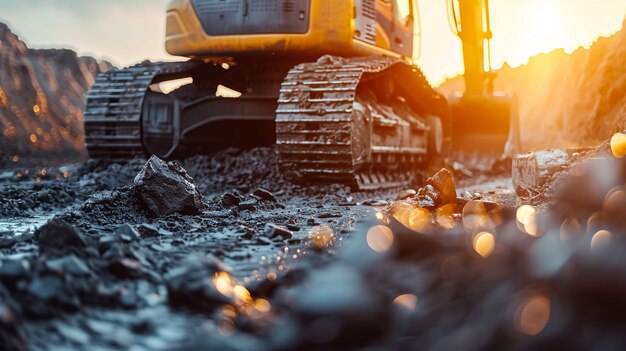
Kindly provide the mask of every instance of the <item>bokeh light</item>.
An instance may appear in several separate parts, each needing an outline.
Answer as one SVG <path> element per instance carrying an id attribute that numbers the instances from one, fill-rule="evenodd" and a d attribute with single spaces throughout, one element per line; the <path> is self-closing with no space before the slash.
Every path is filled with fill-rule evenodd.
<path id="1" fill-rule="evenodd" d="M 378 225 L 373 227 L 368 231 L 367 236 L 367 242 L 370 248 L 375 251 L 379 253 L 383 253 L 389 250 L 393 244 L 394 239 L 392 230 L 388 227 L 383 225 Z"/>
<path id="2" fill-rule="evenodd" d="M 550 319 L 550 300 L 544 296 L 540 295 L 535 295 L 524 300 L 520 305 L 516 314 L 516 319 L 515 323 L 516 329 L 525 334 L 533 336 L 538 334 L 544 330 Z"/>
<path id="3" fill-rule="evenodd" d="M 411 213 L 414 208 L 411 204 L 402 201 L 398 201 L 391 205 L 389 210 L 392 216 L 406 227 L 411 229 L 410 220 Z"/>
<path id="4" fill-rule="evenodd" d="M 459 213 L 459 209 L 457 205 L 453 204 L 447 204 L 443 206 L 436 209 L 436 221 L 438 225 L 445 229 L 452 229 L 456 227 L 457 223 L 454 217 L 455 214 Z"/>
<path id="5" fill-rule="evenodd" d="M 230 275 L 225 272 L 221 271 L 215 273 L 213 280 L 213 284 L 218 291 L 223 295 L 227 297 L 233 296 L 234 292 L 232 281 Z"/>
<path id="6" fill-rule="evenodd" d="M 599 248 L 606 247 L 610 244 L 612 235 L 609 231 L 605 230 L 600 230 L 594 234 L 591 240 L 591 242 L 590 246 L 591 250 L 598 250 Z"/>
<path id="7" fill-rule="evenodd" d="M 333 244 L 335 240 L 335 235 L 333 231 L 329 226 L 325 225 L 320 225 L 312 228 L 309 233 L 309 239 L 314 248 L 319 249 L 323 249 L 327 248 Z"/>
<path id="8" fill-rule="evenodd" d="M 407 310 L 411 311 L 415 310 L 417 303 L 417 296 L 416 296 L 412 294 L 404 294 L 395 298 L 393 301 L 394 304 L 402 307 L 407 309 Z"/>
<path id="9" fill-rule="evenodd" d="M 494 235 L 488 232 L 479 232 L 474 238 L 473 243 L 473 247 L 476 252 L 483 257 L 487 257 L 491 255 L 495 247 L 495 239 Z"/>
<path id="10" fill-rule="evenodd" d="M 409 228 L 415 231 L 424 233 L 432 230 L 432 225 L 433 217 L 429 210 L 422 208 L 415 208 L 410 212 L 409 219 Z"/>
<path id="11" fill-rule="evenodd" d="M 610 141 L 610 145 L 613 156 L 617 158 L 623 158 L 626 154 L 626 134 L 622 133 L 618 133 L 614 134 Z"/>
<path id="12" fill-rule="evenodd" d="M 524 205 L 517 209 L 516 215 L 516 219 L 518 227 L 520 230 L 532 236 L 537 236 L 538 232 L 536 220 L 537 210 L 532 206 L 528 205 Z"/>
<path id="13" fill-rule="evenodd" d="M 462 212 L 462 220 L 466 231 L 471 234 L 486 230 L 491 231 L 495 231 L 495 228 L 501 224 L 503 219 L 500 205 L 494 202 L 476 200 L 472 200 L 465 205 Z"/>

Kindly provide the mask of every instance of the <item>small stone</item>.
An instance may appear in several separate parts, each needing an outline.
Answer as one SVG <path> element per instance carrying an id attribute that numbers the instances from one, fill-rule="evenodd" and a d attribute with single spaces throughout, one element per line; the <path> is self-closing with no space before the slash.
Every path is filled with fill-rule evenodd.
<path id="1" fill-rule="evenodd" d="M 293 234 L 291 231 L 282 228 L 276 225 L 271 223 L 267 223 L 265 226 L 264 231 L 264 235 L 272 239 L 276 238 L 280 238 L 284 240 L 292 238 Z"/>
<path id="2" fill-rule="evenodd" d="M 447 169 L 443 168 L 433 176 L 426 181 L 426 185 L 432 185 L 442 196 L 441 200 L 443 204 L 455 203 L 457 197 L 455 184 L 451 174 Z"/>
<path id="3" fill-rule="evenodd" d="M 159 229 L 156 227 L 152 225 L 145 223 L 138 226 L 138 231 L 142 237 L 158 237 L 159 235 Z"/>
<path id="4" fill-rule="evenodd" d="M 50 275 L 48 276 L 38 277 L 32 280 L 28 288 L 28 293 L 32 295 L 43 302 L 47 302 L 53 300 L 59 300 L 61 293 L 62 295 L 63 286 L 61 280 L 55 276 Z"/>
<path id="5" fill-rule="evenodd" d="M 366 206 L 370 206 L 375 207 L 384 206 L 388 205 L 388 201 L 379 199 L 375 200 L 368 200 L 363 202 L 363 205 Z"/>
<path id="6" fill-rule="evenodd" d="M 103 236 L 99 238 L 98 243 L 98 252 L 102 255 L 108 251 L 117 241 L 118 243 L 118 239 L 111 236 Z"/>
<path id="7" fill-rule="evenodd" d="M 398 200 L 404 200 L 411 197 L 415 196 L 417 193 L 415 190 L 411 189 L 406 189 L 408 190 L 404 190 L 399 193 L 398 194 L 396 198 Z"/>
<path id="8" fill-rule="evenodd" d="M 128 278 L 134 276 L 137 272 L 141 270 L 141 264 L 139 261 L 127 258 L 120 258 L 109 263 L 108 270 L 114 274 L 118 277 L 123 278 Z"/>
<path id="9" fill-rule="evenodd" d="M 193 180 L 181 166 L 175 162 L 166 162 L 153 155 L 144 166 L 134 180 L 135 188 L 135 193 L 144 208 L 147 215 L 154 218 L 161 217 L 171 214 L 176 213 L 186 214 L 190 215 L 199 213 L 204 207 L 201 197 Z"/>
<path id="10" fill-rule="evenodd" d="M 422 195 L 418 197 L 417 201 L 418 203 L 418 207 L 423 208 L 429 209 L 433 209 L 437 207 L 436 202 L 428 195 Z"/>
<path id="11" fill-rule="evenodd" d="M 240 194 L 233 192 L 226 192 L 221 196 L 220 203 L 225 207 L 231 207 L 239 205 L 243 200 L 243 199 Z"/>
<path id="12" fill-rule="evenodd" d="M 278 202 L 278 201 L 275 196 L 275 195 L 265 189 L 259 188 L 252 193 L 252 195 L 262 201 Z"/>
<path id="13" fill-rule="evenodd" d="M 422 198 L 427 197 L 431 199 L 434 204 L 434 206 L 440 206 L 446 204 L 448 204 L 443 202 L 443 195 L 433 186 L 429 184 L 422 188 L 421 188 L 417 194 L 418 198 Z"/>
<path id="14" fill-rule="evenodd" d="M 340 218 L 341 216 L 341 214 L 337 213 L 322 213 L 318 215 L 318 218 L 322 219 L 335 218 Z"/>
<path id="15" fill-rule="evenodd" d="M 38 229 L 35 234 L 41 251 L 58 250 L 63 250 L 71 247 L 76 248 L 82 248 L 86 246 L 86 243 L 81 233 L 76 229 L 70 225 L 55 219 L 53 219 Z"/>
<path id="16" fill-rule="evenodd" d="M 265 245 L 270 245 L 273 243 L 269 238 L 262 236 L 261 236 L 257 238 L 256 244 L 258 245 L 262 245 L 267 246 Z"/>
<path id="17" fill-rule="evenodd" d="M 47 261 L 46 264 L 46 268 L 52 271 L 62 274 L 69 274 L 79 276 L 88 276 L 92 274 L 91 270 L 89 268 L 85 263 L 85 262 L 74 255 L 71 255 L 64 257 Z"/>
<path id="18" fill-rule="evenodd" d="M 26 260 L 20 260 L 5 260 L 1 262 L 0 269 L 0 279 L 6 279 L 11 280 L 20 278 L 28 276 L 30 268 L 29 262 Z"/>
<path id="19" fill-rule="evenodd" d="M 296 231 L 296 232 L 301 230 L 302 229 L 298 226 L 293 224 L 287 224 L 286 226 L 288 230 L 292 231 Z"/>
<path id="20" fill-rule="evenodd" d="M 140 239 L 140 235 L 133 227 L 126 223 L 117 227 L 115 230 L 115 234 L 123 241 L 128 243 L 129 242 L 135 241 Z"/>
<path id="21" fill-rule="evenodd" d="M 256 206 L 258 204 L 258 200 L 254 199 L 249 200 L 245 201 L 244 201 L 239 204 L 238 206 L 239 210 L 246 210 L 254 212 L 257 209 Z"/>

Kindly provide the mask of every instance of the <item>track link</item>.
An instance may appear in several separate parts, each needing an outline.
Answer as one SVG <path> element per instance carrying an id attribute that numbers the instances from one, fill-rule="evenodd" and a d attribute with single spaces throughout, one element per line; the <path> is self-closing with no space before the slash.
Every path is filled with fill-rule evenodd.
<path id="1" fill-rule="evenodd" d="M 340 182 L 362 190 L 401 186 L 407 182 L 414 171 L 407 165 L 424 162 L 427 150 L 407 147 L 391 147 L 371 145 L 368 160 L 364 161 L 358 146 L 360 134 L 366 133 L 364 124 L 358 124 L 359 115 L 355 108 L 357 100 L 357 88 L 362 81 L 384 73 L 393 66 L 401 65 L 408 76 L 401 77 L 419 87 L 414 98 L 418 98 L 436 114 L 447 109 L 445 102 L 430 86 L 419 70 L 399 59 L 383 57 L 345 59 L 325 55 L 316 62 L 297 65 L 288 74 L 281 87 L 276 120 L 277 141 L 281 169 L 293 180 L 332 182 Z M 427 124 L 416 128 L 428 129 Z"/>
<path id="2" fill-rule="evenodd" d="M 172 63 L 160 62 L 145 62 L 127 68 L 105 72 L 98 76 L 95 83 L 87 95 L 87 101 L 84 114 L 84 123 L 87 149 L 90 157 L 99 158 L 127 158 L 144 154 L 141 136 L 141 116 L 144 97 L 151 84 L 165 80 L 170 76 L 184 73 L 198 67 L 196 62 L 176 62 Z"/>

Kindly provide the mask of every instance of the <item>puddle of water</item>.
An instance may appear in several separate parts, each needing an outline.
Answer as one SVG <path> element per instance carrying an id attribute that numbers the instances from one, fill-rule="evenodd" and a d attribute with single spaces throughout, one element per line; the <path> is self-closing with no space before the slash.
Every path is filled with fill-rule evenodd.
<path id="1" fill-rule="evenodd" d="M 40 215 L 31 217 L 15 218 L 0 218 L 0 232 L 5 231 L 13 231 L 16 235 L 20 235 L 26 232 L 31 232 L 35 230 L 44 224 L 49 220 L 54 217 L 55 213 L 50 214 Z"/>

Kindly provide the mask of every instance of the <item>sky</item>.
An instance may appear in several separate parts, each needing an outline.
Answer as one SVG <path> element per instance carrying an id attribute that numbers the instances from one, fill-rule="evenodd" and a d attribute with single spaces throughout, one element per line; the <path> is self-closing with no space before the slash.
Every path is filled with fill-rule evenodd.
<path id="1" fill-rule="evenodd" d="M 168 56 L 163 47 L 166 0 L 0 0 L 0 21 L 8 24 L 16 34 L 32 48 L 71 48 L 83 55 L 89 55 L 108 60 L 118 66 L 128 65 L 148 59 L 177 59 Z M 493 33 L 492 50 L 493 68 L 499 68 L 506 61 L 513 67 L 526 63 L 530 56 L 560 48 L 570 52 L 581 46 L 588 47 L 599 36 L 607 36 L 619 30 L 626 15 L 626 0 L 490 0 Z M 419 0 L 422 23 L 422 45 L 421 56 L 417 62 L 434 85 L 463 72 L 460 40 L 453 34 L 449 27 L 445 0 Z"/>

